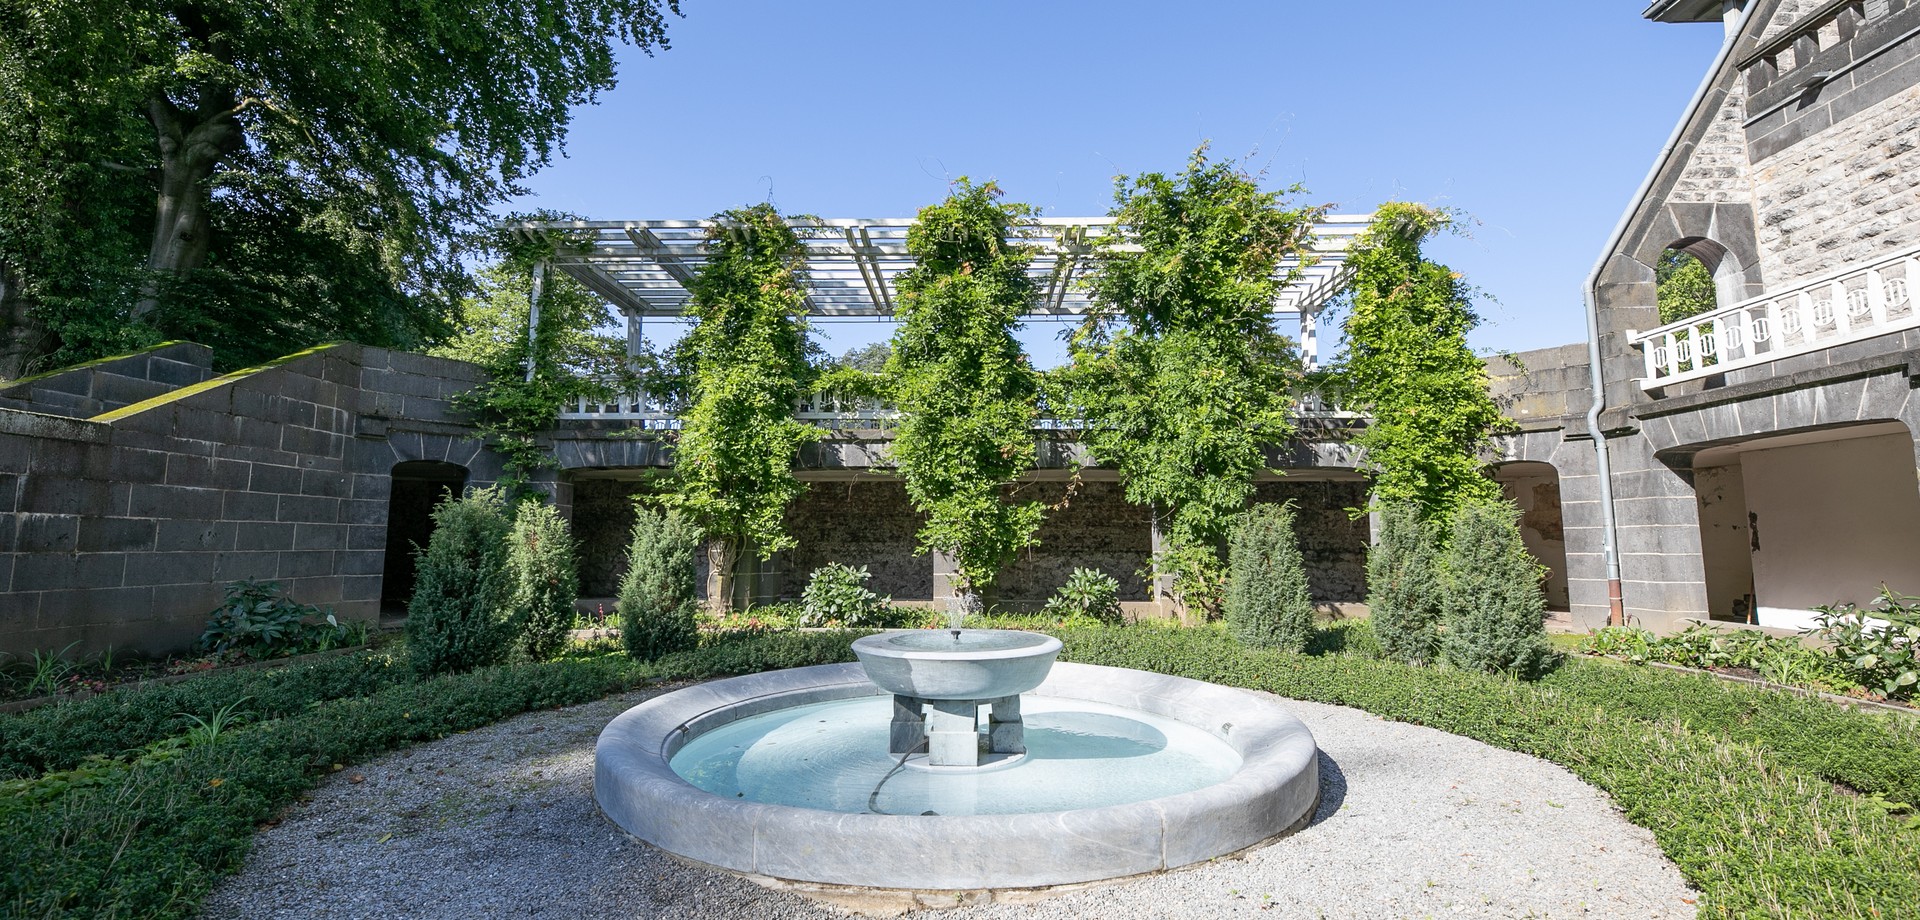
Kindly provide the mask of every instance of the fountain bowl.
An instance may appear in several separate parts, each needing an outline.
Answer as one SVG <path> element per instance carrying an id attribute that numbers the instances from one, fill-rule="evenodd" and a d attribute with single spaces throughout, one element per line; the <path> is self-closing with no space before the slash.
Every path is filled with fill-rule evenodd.
<path id="1" fill-rule="evenodd" d="M 1039 686 L 1046 678 L 1062 647 L 1060 639 L 1042 634 L 1012 630 L 967 630 L 955 632 L 944 630 L 911 630 L 880 633 L 857 639 L 851 646 L 871 682 L 892 694 L 926 700 L 988 700 L 1019 695 Z"/>
<path id="2" fill-rule="evenodd" d="M 741 719 L 802 705 L 885 694 L 852 663 L 755 674 L 697 685 L 646 701 L 612 720 L 596 745 L 594 795 L 608 818 L 633 836 L 684 858 L 823 897 L 885 889 L 921 892 L 976 892 L 984 902 L 1009 889 L 1033 891 L 1160 872 L 1248 849 L 1307 825 L 1319 799 L 1318 749 L 1308 729 L 1271 698 L 1172 676 L 1074 663 L 1054 666 L 1034 695 L 1122 706 L 1187 723 L 1226 743 L 1242 758 L 1239 769 L 1215 785 L 1159 798 L 1074 810 L 1015 814 L 926 816 L 832 812 L 716 795 L 697 788 L 673 770 L 669 760 L 692 739 Z"/>

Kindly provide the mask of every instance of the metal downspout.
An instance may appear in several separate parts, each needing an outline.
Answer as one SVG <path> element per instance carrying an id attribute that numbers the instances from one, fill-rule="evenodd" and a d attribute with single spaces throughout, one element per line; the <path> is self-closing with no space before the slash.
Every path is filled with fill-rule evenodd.
<path id="1" fill-rule="evenodd" d="M 1751 13 L 1754 0 L 1730 0 L 1726 3 L 1727 17 L 1726 36 L 1720 50 L 1644 180 L 1610 236 L 1587 279 L 1584 292 L 1588 335 L 1588 352 L 1592 401 L 1586 416 L 1588 434 L 1594 443 L 1603 527 L 1603 552 L 1608 588 L 1610 625 L 1625 625 L 1620 555 L 1607 440 L 1599 419 L 1606 406 L 1597 292 L 1601 275 L 1623 241 L 1632 220 L 1657 179 L 1676 153 L 1688 123 L 1711 91 Z"/>

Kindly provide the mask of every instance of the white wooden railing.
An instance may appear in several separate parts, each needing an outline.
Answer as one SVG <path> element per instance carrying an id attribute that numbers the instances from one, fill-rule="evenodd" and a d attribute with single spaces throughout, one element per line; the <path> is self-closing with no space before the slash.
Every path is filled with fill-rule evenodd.
<path id="1" fill-rule="evenodd" d="M 1629 342 L 1643 351 L 1647 375 L 1639 380 L 1642 388 L 1653 389 L 1912 328 L 1920 328 L 1920 315 L 1911 296 L 1910 283 L 1920 283 L 1920 246 L 1899 253 L 1844 267 L 1786 289 L 1670 323 L 1646 332 L 1629 333 Z"/>
<path id="2" fill-rule="evenodd" d="M 794 418 L 807 424 L 832 430 L 885 430 L 895 428 L 902 413 L 889 402 L 871 397 L 854 396 L 828 391 L 801 399 L 795 404 Z M 676 430 L 680 428 L 679 403 L 654 395 L 642 392 L 619 395 L 609 401 L 596 401 L 583 397 L 557 414 L 559 419 L 617 421 L 652 430 Z M 1295 412 L 1296 418 L 1347 421 L 1360 419 L 1360 415 L 1339 408 L 1318 395 L 1310 395 L 1302 400 Z M 1044 411 L 1032 423 L 1035 431 L 1076 431 L 1085 426 L 1079 418 L 1063 418 Z"/>

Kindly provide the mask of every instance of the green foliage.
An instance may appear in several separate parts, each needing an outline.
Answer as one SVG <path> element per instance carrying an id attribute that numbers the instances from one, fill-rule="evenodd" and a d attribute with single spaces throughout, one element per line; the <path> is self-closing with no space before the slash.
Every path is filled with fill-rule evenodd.
<path id="1" fill-rule="evenodd" d="M 1660 321 L 1663 325 L 1710 311 L 1716 307 L 1716 290 L 1712 276 L 1701 261 L 1688 253 L 1674 250 L 1664 250 L 1656 268 L 1657 300 Z"/>
<path id="2" fill-rule="evenodd" d="M 1442 657 L 1448 664 L 1469 670 L 1506 673 L 1526 678 L 1539 674 L 1551 660 L 1544 629 L 1545 604 L 1539 581 L 1541 567 L 1526 549 L 1518 526 L 1519 510 L 1505 501 L 1473 500 L 1461 507 L 1454 517 L 1452 536 L 1441 564 L 1441 607 L 1446 628 L 1441 643 Z"/>
<path id="3" fill-rule="evenodd" d="M 1842 659 L 1829 650 L 1808 647 L 1796 639 L 1772 636 L 1757 630 L 1697 624 L 1662 638 L 1640 628 L 1619 626 L 1601 628 L 1581 642 L 1580 649 L 1589 654 L 1613 658 L 1633 664 L 1655 662 L 1708 670 L 1745 669 L 1775 684 L 1844 693 L 1861 687 Z"/>
<path id="4" fill-rule="evenodd" d="M 412 666 L 421 676 L 461 671 L 501 662 L 511 649 L 515 628 L 508 605 L 513 587 L 507 568 L 507 552 L 511 526 L 499 490 L 470 488 L 462 497 L 448 499 L 433 510 L 435 528 L 426 548 L 418 553 L 416 587 L 408 606 L 407 637 Z"/>
<path id="5" fill-rule="evenodd" d="M 617 606 L 624 646 L 629 654 L 642 661 L 651 661 L 696 646 L 698 639 L 695 621 L 696 562 L 694 554 L 701 537 L 698 528 L 678 512 L 663 513 L 638 504 L 628 554 L 629 567 L 621 582 Z"/>
<path id="6" fill-rule="evenodd" d="M 1450 214 L 1416 204 L 1388 203 L 1379 209 L 1371 226 L 1349 251 L 1347 264 L 1353 272 L 1345 331 L 1345 351 L 1336 373 L 1343 383 L 1344 407 L 1367 415 L 1370 423 L 1353 438 L 1364 451 L 1362 464 L 1373 475 L 1373 494 L 1380 503 L 1411 501 L 1419 505 L 1424 519 L 1446 522 L 1468 500 L 1499 498 L 1500 490 L 1483 472 L 1480 455 L 1492 433 L 1508 425 L 1488 391 L 1485 365 L 1468 346 L 1467 335 L 1480 321 L 1470 306 L 1471 289 L 1457 272 L 1423 256 L 1422 243 L 1453 223 Z"/>
<path id="7" fill-rule="evenodd" d="M 1218 551 L 1230 522 L 1250 501 L 1255 475 L 1266 468 L 1266 448 L 1286 441 L 1293 432 L 1290 413 L 1302 370 L 1290 339 L 1275 329 L 1271 315 L 1282 259 L 1306 256 L 1306 237 L 1324 208 L 1292 206 L 1287 197 L 1298 189 L 1268 192 L 1230 161 L 1209 162 L 1202 146 L 1177 177 L 1153 173 L 1117 180 L 1113 217 L 1124 230 L 1107 239 L 1090 282 L 1096 311 L 1068 342 L 1073 365 L 1058 375 L 1062 400 L 1084 423 L 1083 437 L 1093 457 L 1121 471 L 1128 501 L 1156 509 L 1167 534 L 1167 552 L 1153 562 L 1156 572 L 1174 576 L 1174 592 L 1188 610 L 1209 611 L 1217 605 L 1221 583 Z M 1137 242 L 1140 252 L 1123 251 L 1113 244 Z"/>
<path id="8" fill-rule="evenodd" d="M 1291 504 L 1258 504 L 1240 517 L 1231 534 L 1228 562 L 1229 574 L 1225 605 L 1225 619 L 1229 633 L 1244 646 L 1299 652 L 1305 650 L 1314 633 L 1314 612 Z"/>
<path id="9" fill-rule="evenodd" d="M 258 658 L 318 651 L 364 642 L 365 624 L 342 623 L 332 611 L 295 602 L 278 583 L 244 580 L 228 583 L 223 604 L 212 613 L 197 645 L 202 651 L 239 653 Z"/>
<path id="10" fill-rule="evenodd" d="M 483 726 L 523 712 L 582 703 L 656 679 L 700 678 L 851 660 L 852 633 L 828 632 L 756 637 L 730 641 L 642 666 L 618 655 L 517 664 L 367 688 L 356 695 L 291 698 L 271 712 L 257 700 L 247 701 L 258 717 L 245 726 L 227 722 L 212 742 L 192 746 L 176 734 L 133 751 L 102 747 L 67 771 L 0 785 L 0 850 L 17 861 L 0 880 L 0 901 L 10 913 L 31 916 L 182 918 L 190 916 L 218 877 L 238 869 L 255 829 L 290 804 L 331 764 L 357 762 L 392 749 Z"/>
<path id="11" fill-rule="evenodd" d="M 812 381 L 803 283 L 804 253 L 798 236 L 769 204 L 720 213 L 709 233 L 710 255 L 693 284 L 690 312 L 697 322 L 680 344 L 677 355 L 690 397 L 675 450 L 676 486 L 668 500 L 696 523 L 717 546 L 710 549 L 710 562 L 727 573 L 737 553 L 750 545 L 764 558 L 793 544 L 783 525 L 786 506 L 806 488 L 792 473 L 797 449 L 821 436 L 818 430 L 793 419 L 793 406 Z M 724 591 L 712 602 L 724 605 L 728 599 Z"/>
<path id="12" fill-rule="evenodd" d="M 475 231 L 563 146 L 570 112 L 615 84 L 615 46 L 625 41 L 646 50 L 665 45 L 664 20 L 675 0 L 521 3 L 420 1 L 403 12 L 378 3 L 280 4 L 267 15 L 252 7 L 6 0 L 0 7 L 0 272 L 21 279 L 29 310 L 7 305 L 9 332 L 23 355 L 0 354 L 10 377 L 36 354 L 64 362 L 120 351 L 164 337 L 193 337 L 216 347 L 220 367 L 242 366 L 333 338 L 406 346 L 434 333 L 451 297 L 465 286 L 464 254 Z"/>
<path id="13" fill-rule="evenodd" d="M 892 350 L 891 343 L 883 341 L 851 349 L 843 353 L 836 361 L 837 366 L 876 375 L 884 372 L 891 358 Z"/>
<path id="14" fill-rule="evenodd" d="M 1097 569 L 1076 567 L 1071 573 L 1063 585 L 1047 602 L 1042 611 L 1043 616 L 1065 618 L 1087 618 L 1097 623 L 1122 626 L 1125 622 L 1119 597 L 1119 583 L 1115 578 Z"/>
<path id="15" fill-rule="evenodd" d="M 1314 657 L 1242 649 L 1214 630 L 1130 630 L 1063 631 L 1063 660 L 1149 670 L 1275 693 L 1279 696 L 1359 708 L 1390 719 L 1436 728 L 1553 761 L 1608 793 L 1632 822 L 1648 828 L 1699 894 L 1702 917 L 1886 918 L 1906 915 L 1920 898 L 1920 839 L 1870 799 L 1875 793 L 1895 802 L 1920 802 L 1920 724 L 1910 719 L 1850 712 L 1824 702 L 1674 673 L 1573 661 L 1537 684 L 1449 669 L 1419 668 L 1353 655 Z M 1860 798 L 1835 788 L 1836 782 L 1868 794 Z"/>
<path id="16" fill-rule="evenodd" d="M 539 502 L 525 502 L 518 507 L 509 541 L 507 567 L 512 587 L 509 608 L 519 623 L 517 649 L 534 660 L 548 660 L 564 646 L 575 617 L 575 603 L 579 594 L 574 542 L 567 522 L 553 506 Z"/>
<path id="17" fill-rule="evenodd" d="M 479 273 L 477 294 L 460 300 L 451 336 L 427 353 L 476 363 L 487 371 L 487 380 L 454 396 L 454 405 L 468 415 L 504 462 L 507 472 L 501 484 L 515 501 L 537 497 L 528 480 L 555 465 L 549 449 L 537 437 L 552 428 L 558 411 L 580 398 L 601 399 L 636 388 L 651 358 L 633 362 L 626 353 L 624 332 L 617 331 L 603 300 L 558 270 L 547 272 L 541 298 L 540 321 L 530 353 L 528 341 L 532 262 L 547 253 L 523 249 Z M 531 353 L 534 374 L 529 380 L 526 367 Z"/>
<path id="18" fill-rule="evenodd" d="M 1419 507 L 1410 501 L 1395 501 L 1380 508 L 1381 532 L 1367 559 L 1368 603 L 1373 631 L 1384 654 L 1395 660 L 1413 664 L 1431 663 L 1438 658 L 1442 592 L 1438 566 L 1439 536 L 1435 527 L 1421 521 Z"/>
<path id="19" fill-rule="evenodd" d="M 799 625 L 806 627 L 838 626 L 849 628 L 881 627 L 890 611 L 891 599 L 877 595 L 865 586 L 871 575 L 865 566 L 856 568 L 838 563 L 829 563 L 814 570 L 803 593 Z"/>
<path id="20" fill-rule="evenodd" d="M 1911 700 L 1920 688 L 1920 597 L 1903 596 L 1884 586 L 1881 595 L 1870 610 L 1861 610 L 1850 604 L 1818 608 L 1816 634 L 1830 645 L 1841 667 L 1851 678 L 1891 699 Z"/>
<path id="21" fill-rule="evenodd" d="M 900 324 L 887 365 L 894 400 L 903 415 L 889 450 L 914 506 L 927 516 L 919 532 L 921 548 L 954 556 L 957 589 L 967 594 L 985 588 L 1014 553 L 1031 545 L 1044 512 L 1040 503 L 1007 501 L 1002 490 L 1034 463 L 1033 423 L 1039 381 L 1014 335 L 1035 291 L 1026 269 L 1031 255 L 1006 243 L 1035 212 L 1027 205 L 999 203 L 1000 190 L 991 182 L 977 186 L 962 177 L 944 202 L 921 209 L 906 242 L 917 264 L 898 278 Z"/>

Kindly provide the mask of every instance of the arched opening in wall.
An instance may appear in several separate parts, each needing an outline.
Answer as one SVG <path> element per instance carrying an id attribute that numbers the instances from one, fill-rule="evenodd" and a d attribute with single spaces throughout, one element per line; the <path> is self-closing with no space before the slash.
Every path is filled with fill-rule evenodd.
<path id="1" fill-rule="evenodd" d="M 1728 262 L 1725 249 L 1710 240 L 1694 239 L 1677 242 L 1663 251 L 1655 267 L 1659 320 L 1663 324 L 1671 323 L 1713 310 L 1720 302 L 1716 278 L 1718 269 Z"/>
<path id="2" fill-rule="evenodd" d="M 1556 469 L 1548 463 L 1531 461 L 1518 461 L 1501 464 L 1495 468 L 1494 477 L 1501 487 L 1506 498 L 1522 510 L 1521 529 L 1527 549 L 1546 570 L 1541 581 L 1549 611 L 1569 612 L 1570 603 L 1559 477 Z"/>
<path id="3" fill-rule="evenodd" d="M 1709 611 L 1712 618 L 1797 630 L 1813 626 L 1813 608 L 1839 603 L 1870 604 L 1883 584 L 1906 595 L 1920 592 L 1920 477 L 1916 476 L 1914 438 L 1905 424 L 1888 420 L 1753 438 L 1699 450 L 1692 457 Z"/>
<path id="4" fill-rule="evenodd" d="M 415 549 L 426 545 L 433 531 L 432 509 L 447 497 L 457 495 L 463 490 L 468 474 L 466 467 L 438 461 L 408 461 L 397 464 L 391 471 L 392 486 L 390 495 L 381 598 L 382 614 L 399 614 L 404 612 L 413 592 L 416 574 Z"/>

